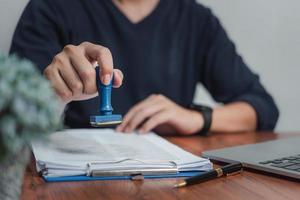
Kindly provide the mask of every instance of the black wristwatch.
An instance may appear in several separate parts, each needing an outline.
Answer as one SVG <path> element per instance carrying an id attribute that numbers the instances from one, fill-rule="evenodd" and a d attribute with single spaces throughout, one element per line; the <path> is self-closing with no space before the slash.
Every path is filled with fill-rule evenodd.
<path id="1" fill-rule="evenodd" d="M 202 129 L 198 132 L 198 134 L 206 136 L 209 134 L 209 131 L 211 127 L 212 121 L 212 115 L 213 109 L 210 107 L 202 105 L 198 105 L 192 104 L 190 105 L 190 109 L 200 112 L 202 114 L 204 121 L 204 125 Z"/>

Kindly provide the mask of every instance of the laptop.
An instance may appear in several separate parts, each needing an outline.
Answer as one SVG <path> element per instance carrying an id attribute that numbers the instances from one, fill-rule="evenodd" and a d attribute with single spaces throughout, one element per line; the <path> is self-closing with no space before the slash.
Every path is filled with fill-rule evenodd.
<path id="1" fill-rule="evenodd" d="M 254 144 L 233 147 L 216 150 L 208 151 L 203 152 L 203 156 L 216 161 L 224 162 L 228 163 L 237 162 L 241 162 L 244 167 L 289 177 L 300 180 L 300 137 L 293 137 L 295 138 L 282 139 Z"/>

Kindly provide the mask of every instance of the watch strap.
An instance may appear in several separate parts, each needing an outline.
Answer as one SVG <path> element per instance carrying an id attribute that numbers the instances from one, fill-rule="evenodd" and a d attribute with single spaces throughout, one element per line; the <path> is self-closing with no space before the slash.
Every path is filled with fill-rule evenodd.
<path id="1" fill-rule="evenodd" d="M 198 134 L 206 136 L 209 134 L 209 131 L 211 127 L 212 121 L 212 115 L 213 109 L 207 106 L 202 105 L 198 105 L 192 104 L 191 106 L 190 104 L 190 109 L 197 111 L 203 116 L 204 122 L 203 128 L 198 132 Z"/>

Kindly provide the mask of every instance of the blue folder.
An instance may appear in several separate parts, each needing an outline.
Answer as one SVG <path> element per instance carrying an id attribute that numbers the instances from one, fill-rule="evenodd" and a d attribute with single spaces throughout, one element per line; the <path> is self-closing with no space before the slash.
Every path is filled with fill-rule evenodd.
<path id="1" fill-rule="evenodd" d="M 53 177 L 43 176 L 43 179 L 47 182 L 61 182 L 80 181 L 84 181 L 103 180 L 131 180 L 132 178 L 132 176 L 107 176 L 103 177 L 99 176 L 100 177 L 84 176 L 71 176 L 57 177 Z M 205 172 L 194 171 L 190 171 L 188 172 L 181 172 L 176 174 L 156 175 L 148 175 L 144 176 L 145 179 L 149 179 L 166 178 L 172 178 L 189 177 L 194 176 Z"/>

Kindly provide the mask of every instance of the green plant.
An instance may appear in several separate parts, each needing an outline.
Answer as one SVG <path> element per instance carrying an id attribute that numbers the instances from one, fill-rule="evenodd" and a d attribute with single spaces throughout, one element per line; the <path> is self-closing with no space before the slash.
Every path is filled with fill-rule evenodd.
<path id="1" fill-rule="evenodd" d="M 57 98 L 48 82 L 34 66 L 31 62 L 17 58 L 17 56 L 12 56 L 8 57 L 0 54 L 0 161 L 11 153 L 14 153 L 20 151 L 22 147 L 33 139 L 38 138 L 48 133 L 50 133 L 58 129 L 61 125 L 61 119 L 59 109 L 59 104 Z"/>

